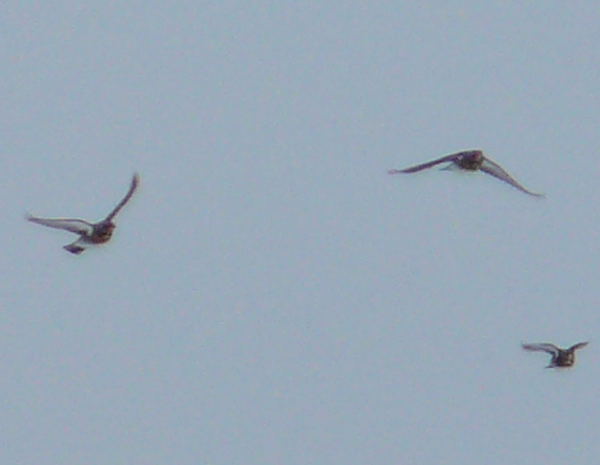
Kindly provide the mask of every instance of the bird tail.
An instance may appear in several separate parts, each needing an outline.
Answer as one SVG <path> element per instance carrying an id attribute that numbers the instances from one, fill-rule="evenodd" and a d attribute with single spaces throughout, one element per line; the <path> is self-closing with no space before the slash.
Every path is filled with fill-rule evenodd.
<path id="1" fill-rule="evenodd" d="M 69 244 L 64 246 L 63 248 L 73 254 L 78 255 L 82 253 L 85 249 L 85 247 L 80 246 L 81 242 L 81 238 Z"/>

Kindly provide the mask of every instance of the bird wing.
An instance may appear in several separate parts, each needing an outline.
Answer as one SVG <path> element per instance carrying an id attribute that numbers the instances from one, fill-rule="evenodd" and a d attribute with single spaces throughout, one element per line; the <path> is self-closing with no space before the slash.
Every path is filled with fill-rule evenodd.
<path id="1" fill-rule="evenodd" d="M 486 157 L 480 169 L 480 170 L 497 178 L 530 195 L 539 197 L 543 197 L 544 194 L 535 193 L 527 189 L 519 183 L 507 172 L 499 165 L 493 161 Z"/>
<path id="2" fill-rule="evenodd" d="M 387 172 L 390 174 L 407 173 L 411 173 L 423 170 L 444 162 L 454 162 L 459 158 L 460 154 L 451 154 L 432 161 L 421 164 L 404 169 L 400 170 L 396 169 L 390 170 Z"/>
<path id="3" fill-rule="evenodd" d="M 577 350 L 587 345 L 589 342 L 585 341 L 587 342 L 581 342 L 574 345 L 569 348 L 568 350 L 571 351 Z"/>
<path id="4" fill-rule="evenodd" d="M 90 235 L 93 231 L 93 225 L 86 221 L 78 219 L 58 218 L 40 218 L 29 215 L 25 217 L 29 221 L 49 227 L 58 229 L 62 229 L 71 232 L 82 235 Z"/>
<path id="5" fill-rule="evenodd" d="M 522 348 L 526 350 L 533 351 L 543 351 L 551 354 L 554 356 L 558 355 L 559 351 L 559 348 L 553 344 L 549 343 L 534 343 L 532 344 L 522 344 Z"/>
<path id="6" fill-rule="evenodd" d="M 139 176 L 136 172 L 132 178 L 129 190 L 123 199 L 119 203 L 103 221 L 111 221 L 117 214 L 120 210 L 130 199 L 137 187 L 139 183 Z"/>

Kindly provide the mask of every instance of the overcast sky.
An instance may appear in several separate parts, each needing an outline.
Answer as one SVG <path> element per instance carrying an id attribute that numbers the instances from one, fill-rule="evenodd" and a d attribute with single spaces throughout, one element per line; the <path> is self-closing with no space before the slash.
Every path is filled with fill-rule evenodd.
<path id="1" fill-rule="evenodd" d="M 599 231 L 600 8 L 592 1 L 452 1 L 416 2 L 192 1 L 52 2 L 6 1 L 0 9 L 2 168 L 0 191 L 5 213 L 2 265 L 0 459 L 1 464 L 183 465 L 593 464 L 600 455 L 600 340 Z M 76 257 L 61 249 L 74 235 L 23 221 L 24 214 L 102 219 L 123 195 L 135 170 L 142 176 L 139 190 L 118 217 L 112 242 Z M 405 167 L 467 148 L 481 148 L 531 190 L 547 193 L 544 199 L 533 198 L 487 175 L 432 170 L 408 176 L 387 176 L 387 169 Z M 549 355 L 521 351 L 520 342 L 552 342 L 564 346 L 589 339 L 572 370 L 545 370 Z"/>

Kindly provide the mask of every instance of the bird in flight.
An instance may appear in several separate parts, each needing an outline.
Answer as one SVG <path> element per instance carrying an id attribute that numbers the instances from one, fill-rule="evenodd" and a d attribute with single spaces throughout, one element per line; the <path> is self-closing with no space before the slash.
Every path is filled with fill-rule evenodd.
<path id="1" fill-rule="evenodd" d="M 463 151 L 448 155 L 435 160 L 400 170 L 394 169 L 388 171 L 389 174 L 410 173 L 417 172 L 434 166 L 443 163 L 450 162 L 449 167 L 454 166 L 467 171 L 481 171 L 495 177 L 532 196 L 543 197 L 543 194 L 531 192 L 519 183 L 507 172 L 499 165 L 484 155 L 481 150 L 470 150 L 468 151 Z"/>
<path id="2" fill-rule="evenodd" d="M 81 254 L 90 244 L 101 244 L 109 241 L 116 226 L 112 221 L 122 208 L 130 199 L 139 184 L 139 177 L 136 172 L 132 178 L 129 190 L 125 196 L 111 212 L 102 220 L 96 223 L 90 223 L 84 220 L 67 218 L 40 218 L 29 215 L 25 216 L 27 220 L 36 223 L 53 228 L 62 229 L 79 235 L 80 236 L 76 241 L 64 246 L 64 249 L 74 254 Z"/>
<path id="3" fill-rule="evenodd" d="M 571 367 L 575 362 L 575 351 L 586 346 L 589 342 L 580 342 L 566 349 L 562 349 L 550 343 L 544 343 L 522 344 L 522 348 L 529 351 L 543 351 L 552 355 L 550 363 L 546 368 L 561 367 Z"/>

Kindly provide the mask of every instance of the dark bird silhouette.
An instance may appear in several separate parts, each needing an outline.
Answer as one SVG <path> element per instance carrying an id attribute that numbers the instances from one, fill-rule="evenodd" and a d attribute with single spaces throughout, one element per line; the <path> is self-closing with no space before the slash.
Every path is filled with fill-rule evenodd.
<path id="1" fill-rule="evenodd" d="M 106 218 L 96 223 L 90 223 L 84 220 L 67 218 L 40 218 L 29 215 L 25 216 L 27 220 L 36 223 L 49 227 L 65 230 L 79 235 L 80 237 L 72 243 L 64 246 L 66 250 L 74 254 L 81 254 L 90 244 L 101 244 L 109 241 L 116 226 L 112 220 L 130 199 L 139 184 L 139 177 L 136 172 L 132 178 L 129 190 L 125 196 L 109 214 Z"/>
<path id="2" fill-rule="evenodd" d="M 562 349 L 550 343 L 544 343 L 522 344 L 522 348 L 529 351 L 543 351 L 552 355 L 550 363 L 546 368 L 561 367 L 571 367 L 575 362 L 575 351 L 586 346 L 589 342 L 580 342 L 566 349 Z"/>
<path id="3" fill-rule="evenodd" d="M 519 183 L 507 172 L 499 165 L 492 160 L 485 156 L 481 150 L 469 150 L 448 155 L 435 160 L 400 170 L 395 169 L 387 171 L 389 174 L 412 173 L 420 171 L 442 163 L 450 162 L 449 167 L 454 166 L 464 170 L 473 171 L 481 171 L 495 177 L 532 196 L 543 197 L 543 194 L 531 192 Z"/>

